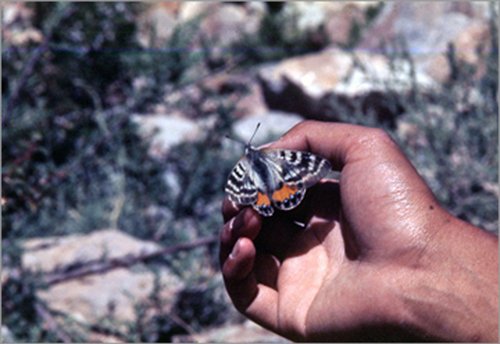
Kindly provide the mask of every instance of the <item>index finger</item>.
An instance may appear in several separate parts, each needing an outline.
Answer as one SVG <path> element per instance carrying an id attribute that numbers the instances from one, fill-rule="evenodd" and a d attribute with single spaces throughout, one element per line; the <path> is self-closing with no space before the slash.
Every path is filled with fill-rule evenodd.
<path id="1" fill-rule="evenodd" d="M 231 219 L 237 215 L 244 207 L 230 200 L 226 197 L 225 197 L 223 201 L 222 208 L 223 219 L 224 223 L 226 223 Z"/>
<path id="2" fill-rule="evenodd" d="M 341 171 L 345 165 L 352 162 L 370 157 L 370 160 L 380 160 L 374 158 L 378 155 L 379 159 L 382 157 L 401 160 L 411 165 L 404 155 L 390 136 L 383 130 L 350 124 L 313 121 L 305 121 L 296 125 L 275 142 L 269 144 L 269 147 L 313 152 L 311 153 L 322 156 L 330 161 L 334 170 Z M 379 143 L 384 143 L 384 150 L 378 151 L 373 149 Z"/>

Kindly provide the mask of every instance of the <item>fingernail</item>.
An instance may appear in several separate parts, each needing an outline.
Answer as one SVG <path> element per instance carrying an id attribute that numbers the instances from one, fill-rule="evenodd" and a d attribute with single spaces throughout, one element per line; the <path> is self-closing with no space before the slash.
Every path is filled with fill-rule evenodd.
<path id="1" fill-rule="evenodd" d="M 238 254 L 240 250 L 240 239 L 238 239 L 232 251 L 229 256 L 230 259 L 234 259 Z"/>
<path id="2" fill-rule="evenodd" d="M 273 141 L 262 145 L 257 148 L 259 149 L 266 148 L 273 144 L 273 143 L 277 141 Z"/>

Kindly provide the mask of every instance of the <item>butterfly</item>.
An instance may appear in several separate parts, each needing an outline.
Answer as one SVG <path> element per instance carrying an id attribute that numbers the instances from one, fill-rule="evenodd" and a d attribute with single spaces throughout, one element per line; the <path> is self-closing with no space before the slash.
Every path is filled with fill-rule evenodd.
<path id="1" fill-rule="evenodd" d="M 236 164 L 229 176 L 225 188 L 225 192 L 231 201 L 244 205 L 250 205 L 262 215 L 266 217 L 272 216 L 275 208 L 287 211 L 293 209 L 299 205 L 305 196 L 306 190 L 327 175 L 331 168 L 330 162 L 322 157 L 306 152 L 274 148 L 265 148 L 259 149 L 252 146 L 251 142 L 260 125 L 259 122 L 249 142 L 245 146 L 245 154 Z"/>

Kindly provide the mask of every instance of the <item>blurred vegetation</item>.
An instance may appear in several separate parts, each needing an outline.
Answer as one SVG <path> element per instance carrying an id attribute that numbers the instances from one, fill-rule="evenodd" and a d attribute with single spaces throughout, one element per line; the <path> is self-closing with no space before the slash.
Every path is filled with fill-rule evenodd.
<path id="1" fill-rule="evenodd" d="M 218 270 L 216 246 L 152 260 L 150 267 L 166 264 L 191 285 L 178 293 L 174 309 L 165 313 L 159 291 L 159 281 L 148 302 L 136 305 L 137 322 L 124 326 L 111 317 L 86 328 L 47 308 L 35 293 L 44 288 L 38 276 L 22 269 L 20 239 L 83 233 L 105 228 L 118 228 L 138 238 L 152 240 L 165 246 L 217 234 L 223 224 L 219 211 L 226 177 L 238 156 L 223 154 L 221 141 L 233 123 L 234 95 L 240 97 L 247 92 L 245 88 L 219 92 L 203 89 L 201 98 L 195 102 L 179 97 L 168 103 L 168 107 L 199 118 L 216 115 L 214 125 L 196 142 L 179 144 L 163 162 L 148 155 L 148 143 L 139 137 L 131 114 L 149 112 L 169 94 L 180 93 L 206 76 L 232 66 L 235 61 L 246 68 L 259 63 L 320 50 L 327 44 L 321 28 L 316 32 L 300 32 L 295 19 L 284 15 L 279 3 L 270 7 L 256 35 L 244 37 L 226 49 L 227 54 L 217 58 L 197 32 L 202 16 L 178 26 L 166 43 L 159 43 L 155 51 L 143 48 L 137 41 L 137 16 L 145 7 L 139 3 L 27 3 L 34 11 L 33 25 L 43 33 L 43 40 L 20 47 L 3 40 L 2 60 L 2 202 L 2 265 L 13 272 L 2 286 L 2 316 L 14 339 L 20 342 L 62 342 L 68 335 L 72 341 L 86 342 L 88 331 L 110 334 L 127 341 L 166 342 L 174 335 L 185 334 L 240 318 L 225 298 L 221 279 L 199 272 L 205 269 Z M 409 144 L 390 124 L 385 127 L 400 144 L 444 205 L 460 218 L 496 232 L 498 213 L 498 195 L 487 186 L 498 184 L 498 145 L 498 28 L 492 18 L 492 47 L 482 57 L 489 71 L 480 79 L 475 78 L 474 67 L 457 61 L 452 45 L 447 56 L 454 70 L 450 81 L 429 93 L 416 87 L 410 95 L 395 94 L 387 100 L 387 106 L 403 109 L 401 118 L 417 127 L 426 144 Z M 382 127 L 375 118 L 336 105 L 343 121 Z M 62 334 L 44 326 L 44 311 L 62 317 Z M 412 63 L 410 56 L 389 52 L 395 69 L 401 63 Z M 169 172 L 174 174 L 184 191 L 176 192 L 167 182 Z M 353 27 L 350 48 L 356 42 L 363 27 Z M 150 309 L 159 310 L 152 321 L 145 321 Z M 373 8 L 370 17 L 374 18 L 379 8 Z"/>
<path id="2" fill-rule="evenodd" d="M 284 2 L 267 2 L 269 10 L 264 14 L 257 34 L 253 35 L 243 35 L 243 37 L 232 45 L 230 50 L 238 54 L 241 59 L 239 64 L 246 65 L 253 65 L 260 63 L 279 60 L 285 58 L 297 55 L 301 55 L 318 51 L 325 47 L 328 43 L 327 36 L 323 27 L 313 30 L 301 30 L 298 24 L 299 12 L 293 12 L 289 13 L 283 10 Z"/>
<path id="3" fill-rule="evenodd" d="M 348 40 L 345 44 L 341 45 L 345 49 L 350 49 L 355 48 L 356 44 L 360 41 L 363 36 L 364 32 L 369 29 L 374 20 L 384 7 L 384 2 L 378 2 L 366 7 L 365 12 L 365 22 L 361 23 L 358 20 L 354 19 L 350 29 Z"/>
<path id="4" fill-rule="evenodd" d="M 477 66 L 458 59 L 453 43 L 449 45 L 446 57 L 451 71 L 447 82 L 429 87 L 418 87 L 413 59 L 408 52 L 406 42 L 399 40 L 384 43 L 381 48 L 390 62 L 392 80 L 384 80 L 368 75 L 373 83 L 386 87 L 385 91 L 379 95 L 374 103 L 369 99 L 360 98 L 357 104 L 342 102 L 333 96 L 330 102 L 331 113 L 326 114 L 343 122 L 382 128 L 386 130 L 396 141 L 415 166 L 434 193 L 441 204 L 454 215 L 468 222 L 494 233 L 498 234 L 498 52 L 498 23 L 494 22 L 498 15 L 498 8 L 491 4 L 490 9 L 490 29 L 491 35 L 488 42 L 484 42 L 489 48 L 482 47 L 475 52 L 479 58 L 479 64 L 484 63 L 486 71 L 479 77 Z M 363 71 L 370 70 L 358 59 L 356 69 Z M 399 85 L 407 85 L 408 92 L 394 91 Z M 408 134 L 401 130 L 402 124 L 414 133 Z"/>

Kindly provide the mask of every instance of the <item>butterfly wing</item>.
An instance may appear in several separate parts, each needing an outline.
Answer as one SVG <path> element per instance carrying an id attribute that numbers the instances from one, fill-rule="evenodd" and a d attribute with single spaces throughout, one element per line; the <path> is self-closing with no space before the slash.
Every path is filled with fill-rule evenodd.
<path id="1" fill-rule="evenodd" d="M 310 187 L 326 176 L 331 169 L 331 165 L 329 161 L 321 157 L 308 152 L 268 148 L 263 150 L 267 159 L 269 159 L 272 166 L 276 166 L 276 173 L 282 182 L 278 184 L 279 188 L 275 190 L 271 196 L 272 203 L 277 208 L 283 210 L 290 210 L 298 206 L 305 196 L 306 189 Z"/>
<path id="2" fill-rule="evenodd" d="M 289 150 L 285 150 L 280 153 L 281 160 L 285 161 L 286 168 L 282 169 L 284 173 L 283 178 L 285 182 L 292 182 L 303 183 L 305 188 L 309 188 L 325 177 L 332 168 L 330 162 L 326 159 L 308 152 L 295 151 Z"/>
<path id="3" fill-rule="evenodd" d="M 256 210 L 262 215 L 266 217 L 272 216 L 274 212 L 274 210 L 271 204 L 272 204 L 271 200 L 267 194 L 260 191 L 258 191 L 257 199 L 253 207 Z"/>
<path id="4" fill-rule="evenodd" d="M 274 211 L 271 205 L 271 201 L 265 191 L 266 190 L 259 190 L 256 184 L 252 169 L 247 157 L 243 156 L 238 162 L 231 172 L 226 183 L 225 191 L 229 199 L 242 205 L 250 205 L 262 215 L 268 217 L 273 215 Z"/>
<path id="5" fill-rule="evenodd" d="M 225 191 L 229 199 L 234 202 L 244 205 L 254 204 L 257 200 L 258 195 L 258 191 L 251 176 L 251 166 L 245 155 L 237 163 L 231 172 L 229 176 L 225 187 Z"/>

